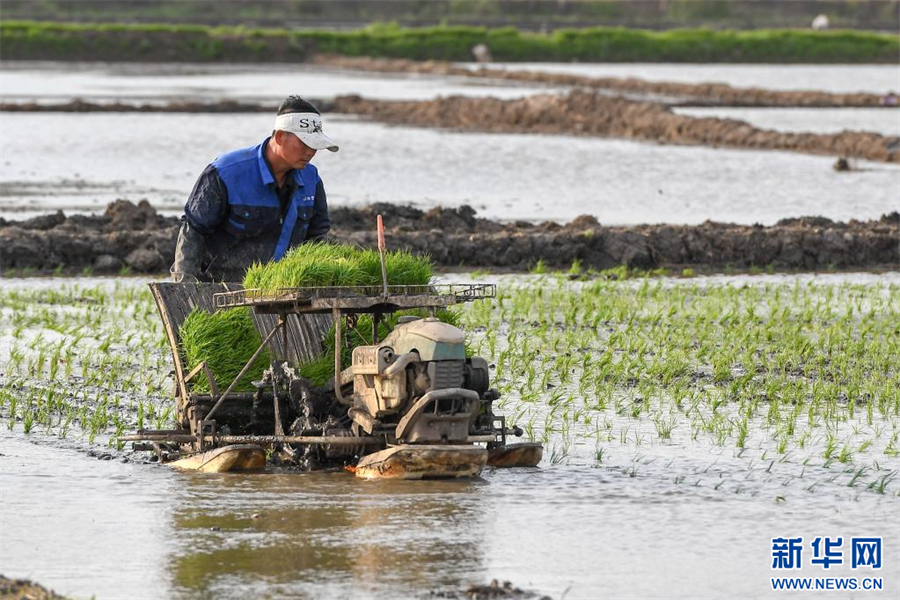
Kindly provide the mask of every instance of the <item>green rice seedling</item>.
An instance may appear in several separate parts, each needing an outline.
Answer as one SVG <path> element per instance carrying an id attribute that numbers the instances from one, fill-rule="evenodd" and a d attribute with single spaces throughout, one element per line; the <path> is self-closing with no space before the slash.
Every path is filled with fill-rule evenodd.
<path id="1" fill-rule="evenodd" d="M 849 463 L 852 457 L 852 452 L 849 445 L 845 444 L 842 448 L 840 452 L 837 457 L 837 460 L 843 464 Z"/>
<path id="2" fill-rule="evenodd" d="M 893 471 L 872 482 L 866 487 L 880 494 L 884 494 L 887 487 L 890 482 L 894 480 L 897 474 L 897 471 Z"/>
<path id="3" fill-rule="evenodd" d="M 382 284 L 380 252 L 370 249 L 362 249 L 351 246 L 327 243 L 309 243 L 293 248 L 278 262 L 256 263 L 248 269 L 243 282 L 245 288 L 273 292 L 279 288 L 337 286 L 378 286 Z M 432 261 L 426 256 L 415 255 L 404 250 L 386 252 L 386 270 L 389 285 L 428 285 L 433 273 Z"/>
<path id="4" fill-rule="evenodd" d="M 660 439 L 665 440 L 671 439 L 671 433 L 675 426 L 675 421 L 672 419 L 665 420 L 658 416 L 654 421 L 655 428 Z"/>
<path id="5" fill-rule="evenodd" d="M 154 421 L 154 425 L 156 429 L 164 429 L 171 420 L 172 416 L 172 407 L 166 407 L 161 411 L 155 414 Z"/>
<path id="6" fill-rule="evenodd" d="M 537 275 L 545 274 L 549 271 L 546 265 L 542 259 L 539 259 L 531 269 L 530 273 Z"/>
<path id="7" fill-rule="evenodd" d="M 34 425 L 35 418 L 35 414 L 33 410 L 30 405 L 23 411 L 22 421 L 23 423 L 23 429 L 26 434 L 30 433 Z"/>
<path id="8" fill-rule="evenodd" d="M 236 308 L 211 314 L 199 309 L 194 309 L 185 320 L 179 332 L 181 347 L 188 370 L 193 369 L 205 360 L 219 386 L 223 388 L 231 383 L 259 347 L 262 341 L 253 324 L 249 308 Z M 270 353 L 265 349 L 257 358 L 237 385 L 234 391 L 253 391 L 252 381 L 260 379 L 271 361 Z M 210 392 L 209 380 L 201 376 L 192 380 L 193 390 L 200 393 Z"/>

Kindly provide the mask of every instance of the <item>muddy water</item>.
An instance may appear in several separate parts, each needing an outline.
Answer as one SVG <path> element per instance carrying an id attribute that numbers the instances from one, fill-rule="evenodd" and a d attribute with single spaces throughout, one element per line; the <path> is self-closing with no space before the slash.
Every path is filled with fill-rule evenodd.
<path id="1" fill-rule="evenodd" d="M 459 590 L 498 577 L 557 598 L 636 597 L 686 597 L 758 596 L 769 594 L 772 536 L 885 535 L 885 558 L 900 554 L 900 536 L 894 526 L 900 514 L 897 499 L 862 493 L 810 492 L 737 465 L 740 461 L 705 450 L 686 459 L 681 448 L 647 448 L 634 457 L 638 474 L 627 472 L 628 461 L 599 468 L 576 463 L 516 471 L 489 471 L 477 480 L 457 482 L 363 482 L 343 473 L 321 474 L 273 473 L 250 475 L 181 474 L 159 466 L 99 460 L 43 440 L 36 433 L 28 439 L 2 431 L 2 447 L 2 569 L 7 576 L 30 576 L 63 593 L 96 598 L 423 597 L 429 591 Z M 888 558 L 881 573 L 886 589 L 876 597 L 897 597 L 900 581 L 897 561 Z M 850 569 L 832 568 L 830 576 L 857 576 Z M 680 474 L 694 473 L 689 485 L 676 483 Z M 801 576 L 823 575 L 807 566 Z"/>
<path id="2" fill-rule="evenodd" d="M 859 172 L 837 173 L 832 170 L 833 157 L 774 152 L 658 145 L 606 139 L 518 134 L 473 134 L 389 126 L 333 117 L 326 124 L 329 133 L 342 144 L 340 153 L 321 153 L 315 158 L 333 205 L 356 205 L 378 201 L 415 204 L 421 207 L 473 205 L 482 216 L 498 219 L 569 220 L 581 214 L 593 214 L 604 224 L 628 224 L 652 222 L 697 223 L 708 220 L 771 224 L 784 217 L 819 214 L 837 220 L 877 218 L 896 208 L 900 190 L 900 167 L 859 161 Z M 22 218 L 58 209 L 70 212 L 100 212 L 115 198 L 146 199 L 168 214 L 180 212 L 197 176 L 209 161 L 225 150 L 258 143 L 272 125 L 270 116 L 262 114 L 183 115 L 176 114 L 0 114 L 0 217 Z"/>
<path id="3" fill-rule="evenodd" d="M 771 537 L 802 536 L 807 543 L 816 536 L 884 536 L 884 591 L 864 596 L 896 598 L 900 590 L 900 503 L 896 481 L 882 495 L 852 481 L 854 466 L 823 464 L 819 436 L 781 461 L 765 437 L 752 434 L 745 450 L 691 438 L 690 427 L 676 427 L 670 440 L 654 438 L 651 424 L 612 414 L 615 428 L 631 427 L 632 438 L 601 443 L 579 436 L 566 456 L 559 457 L 560 431 L 551 432 L 541 467 L 517 471 L 489 470 L 480 479 L 458 482 L 364 482 L 344 473 L 305 474 L 276 471 L 255 475 L 212 475 L 180 473 L 77 439 L 48 437 L 38 430 L 26 436 L 18 424 L 11 433 L 0 419 L 0 569 L 7 576 L 33 578 L 62 593 L 96 598 L 427 597 L 431 591 L 450 592 L 496 578 L 558 598 L 771 596 Z M 897 286 L 900 273 L 720 277 L 663 280 L 666 285 L 851 284 Z M 883 474 L 900 469 L 897 457 L 883 452 L 888 434 L 854 456 L 858 465 L 875 461 Z M 799 576 L 867 576 L 844 565 L 826 571 L 809 565 L 808 555 Z M 59 280 L 5 280 L 3 285 L 36 289 L 61 284 Z M 505 286 L 529 283 L 534 276 L 483 277 Z M 853 427 L 870 436 L 863 414 L 836 433 L 842 439 Z M 470 276 L 449 274 L 444 281 L 467 282 Z M 87 450 L 114 455 L 110 461 L 89 456 Z M 84 285 L 108 284 L 110 280 L 89 279 Z M 892 427 L 876 417 L 875 427 Z M 142 286 L 135 278 L 122 284 Z"/>
<path id="4" fill-rule="evenodd" d="M 490 66 L 510 70 L 526 70 L 600 77 L 636 78 L 652 81 L 667 81 L 685 83 L 723 83 L 742 88 L 754 87 L 777 90 L 817 90 L 841 93 L 862 92 L 883 94 L 900 92 L 900 65 L 833 65 L 711 64 L 665 64 L 643 63 L 626 64 L 616 63 L 603 64 L 593 63 L 501 63 Z M 473 68 L 478 68 L 482 65 L 469 65 Z"/>
<path id="5" fill-rule="evenodd" d="M 391 74 L 370 75 L 364 72 L 342 71 L 307 65 L 234 65 L 62 63 L 5 62 L 0 70 L 0 89 L 5 102 L 33 101 L 43 103 L 66 101 L 75 98 L 98 102 L 117 100 L 141 102 L 182 100 L 201 101 L 218 101 L 227 99 L 277 104 L 285 96 L 298 93 L 310 98 L 327 98 L 348 94 L 358 94 L 368 98 L 395 99 L 429 99 L 441 95 L 489 96 L 504 98 L 516 98 L 540 92 L 546 92 L 548 88 L 469 79 L 464 77 Z"/>
<path id="6" fill-rule="evenodd" d="M 701 118 L 712 117 L 741 120 L 760 128 L 786 132 L 837 133 L 844 131 L 869 131 L 887 136 L 900 137 L 900 110 L 872 109 L 817 109 L 773 108 L 676 108 L 675 113 Z"/>

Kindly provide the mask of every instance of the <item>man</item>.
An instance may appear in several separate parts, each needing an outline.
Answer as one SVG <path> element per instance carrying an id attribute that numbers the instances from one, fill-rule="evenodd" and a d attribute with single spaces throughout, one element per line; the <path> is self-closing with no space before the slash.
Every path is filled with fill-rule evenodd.
<path id="1" fill-rule="evenodd" d="M 256 146 L 237 150 L 220 156 L 203 170 L 187 202 L 178 237 L 171 273 L 174 281 L 194 282 L 202 280 L 223 281 L 241 281 L 247 268 L 256 261 L 279 260 L 292 247 L 307 241 L 324 238 L 330 227 L 325 190 L 316 168 L 309 162 L 319 149 L 338 151 L 338 145 L 323 133 L 321 115 L 313 105 L 299 96 L 290 96 L 279 106 L 272 135 Z"/>

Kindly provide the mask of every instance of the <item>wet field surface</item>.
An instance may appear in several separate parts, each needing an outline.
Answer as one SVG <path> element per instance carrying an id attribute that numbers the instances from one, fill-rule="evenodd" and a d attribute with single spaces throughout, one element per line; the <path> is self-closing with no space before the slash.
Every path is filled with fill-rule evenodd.
<path id="1" fill-rule="evenodd" d="M 545 445 L 544 462 L 537 469 L 493 470 L 472 481 L 369 482 L 345 473 L 300 473 L 274 469 L 254 475 L 178 473 L 108 441 L 118 431 L 164 426 L 171 413 L 171 359 L 144 281 L 136 279 L 1 279 L 0 296 L 0 569 L 6 576 L 27 577 L 77 598 L 434 597 L 498 579 L 555 598 L 772 596 L 772 537 L 804 537 L 805 567 L 790 576 L 869 576 L 844 564 L 827 570 L 809 565 L 809 543 L 817 536 L 883 536 L 884 590 L 863 595 L 895 599 L 900 593 L 900 494 L 898 448 L 896 319 L 900 308 L 900 274 L 746 276 L 601 282 L 477 273 L 446 276 L 451 282 L 496 282 L 509 291 L 494 312 L 471 306 L 464 327 L 504 392 L 501 409 Z M 859 161 L 857 172 L 837 173 L 830 168 L 836 157 L 676 146 L 562 136 L 475 134 L 389 126 L 326 116 L 328 133 L 342 144 L 341 153 L 315 157 L 334 206 L 384 201 L 428 207 L 469 204 L 491 219 L 566 220 L 587 212 L 604 224 L 699 223 L 706 219 L 752 223 L 813 214 L 840 220 L 875 218 L 898 207 L 900 167 Z M 0 217 L 23 218 L 56 210 L 101 213 L 111 199 L 146 199 L 166 214 L 177 214 L 202 167 L 224 150 L 258 143 L 272 126 L 266 114 L 2 114 L 0 122 Z M 295 80 L 249 67 L 5 66 L 0 75 L 3 100 L 124 99 L 154 101 L 233 98 L 265 101 L 298 91 L 315 98 L 352 92 L 375 98 L 425 98 L 453 94 L 520 97 L 538 89 L 441 77 L 402 77 L 298 68 Z M 550 71 L 787 89 L 884 92 L 900 89 L 900 70 L 893 66 L 613 65 L 516 65 Z M 696 109 L 698 116 L 728 116 L 775 129 L 824 132 L 852 128 L 897 135 L 889 114 L 866 109 L 828 110 Z M 739 366 L 760 358 L 734 343 L 742 334 L 750 344 L 787 332 L 756 373 Z M 645 308 L 649 315 L 636 321 L 657 346 L 613 336 Z M 604 375 L 608 366 L 580 361 L 604 357 L 609 346 L 626 372 Z M 702 330 L 722 335 L 722 348 L 702 339 Z M 835 372 L 853 381 L 843 388 L 826 374 Z M 709 353 L 696 358 L 693 334 Z M 826 342 L 846 349 L 824 352 Z M 770 391 L 789 394 L 776 403 Z"/>
<path id="2" fill-rule="evenodd" d="M 375 124 L 344 117 L 330 117 L 327 129 L 343 145 L 340 154 L 320 153 L 316 158 L 333 204 L 359 205 L 379 201 L 413 204 L 422 207 L 472 205 L 487 218 L 567 221 L 581 214 L 593 214 L 604 224 L 631 224 L 651 222 L 698 223 L 707 220 L 771 224 L 781 218 L 815 214 L 838 220 L 876 218 L 896 208 L 900 193 L 900 167 L 858 161 L 856 173 L 833 173 L 834 157 L 751 150 L 730 150 L 551 135 L 461 133 Z M 147 199 L 161 211 L 178 214 L 200 170 L 225 149 L 257 144 L 272 126 L 269 114 L 30 114 L 0 113 L 0 217 L 24 218 L 59 209 L 69 212 L 98 212 L 116 198 Z M 354 92 L 370 98 L 423 99 L 456 94 L 512 98 L 553 89 L 459 77 L 354 72 L 307 66 L 114 65 L 42 63 L 5 63 L 0 71 L 0 87 L 4 101 L 122 100 L 126 101 L 219 100 L 225 99 L 267 101 L 298 91 L 315 98 Z M 818 89 L 887 91 L 900 72 L 892 66 L 622 65 L 540 65 L 543 70 L 691 82 L 723 81 L 739 85 L 797 89 L 825 81 Z M 896 110 L 862 109 L 678 109 L 685 114 L 733 118 L 780 131 L 834 132 L 849 129 L 897 135 L 900 131 Z"/>
<path id="3" fill-rule="evenodd" d="M 702 118 L 712 117 L 742 120 L 762 129 L 789 132 L 838 133 L 844 131 L 869 131 L 888 136 L 900 136 L 900 110 L 872 109 L 817 109 L 795 108 L 690 108 L 675 108 L 675 113 Z"/>
<path id="4" fill-rule="evenodd" d="M 872 597 L 893 597 L 900 591 L 900 533 L 896 406 L 876 403 L 868 414 L 864 405 L 855 414 L 827 399 L 825 412 L 806 404 L 797 421 L 797 435 L 784 448 L 780 431 L 785 423 L 762 410 L 752 423 L 745 441 L 738 425 L 747 406 L 743 398 L 715 407 L 719 386 L 704 384 L 696 389 L 720 416 L 721 433 L 706 432 L 704 413 L 682 414 L 663 398 L 650 400 L 649 410 L 634 398 L 645 389 L 616 386 L 611 396 L 600 388 L 576 391 L 587 372 L 592 379 L 600 368 L 576 369 L 568 384 L 557 365 L 538 402 L 530 397 L 529 376 L 503 358 L 528 347 L 511 339 L 527 329 L 554 359 L 564 361 L 569 345 L 586 343 L 578 327 L 555 331 L 542 323 L 563 323 L 563 311 L 528 310 L 537 325 L 519 324 L 520 305 L 544 288 L 548 308 L 579 289 L 583 295 L 601 285 L 611 311 L 623 301 L 641 314 L 643 281 L 563 283 L 547 276 L 446 275 L 443 281 L 495 281 L 507 292 L 492 316 L 473 305 L 465 325 L 478 352 L 496 364 L 491 376 L 504 392 L 501 409 L 546 445 L 539 469 L 491 470 L 471 481 L 363 482 L 343 472 L 313 474 L 272 469 L 253 475 L 179 473 L 146 461 L 146 457 L 105 445 L 108 432 L 91 441 L 74 425 L 64 438 L 58 425 L 37 425 L 23 434 L 23 420 L 10 424 L 8 399 L 0 411 L 0 561 L 7 576 L 30 576 L 57 591 L 84 598 L 429 597 L 497 579 L 556 598 L 771 596 L 771 537 L 884 536 L 883 590 Z M 729 276 L 649 282 L 708 308 L 735 315 L 730 299 L 765 312 L 765 301 L 779 290 L 799 317 L 820 298 L 831 298 L 832 316 L 812 317 L 811 332 L 833 332 L 849 303 L 865 320 L 859 326 L 874 332 L 883 328 L 900 307 L 900 274 Z M 57 300 L 47 299 L 69 318 L 57 317 L 58 329 L 68 332 L 80 313 L 93 314 L 92 302 L 53 303 L 70 296 L 104 300 L 105 312 L 123 328 L 106 326 L 95 334 L 112 352 L 93 368 L 107 374 L 115 366 L 142 363 L 128 348 L 155 334 L 140 279 L 6 280 L 0 346 L 4 357 L 29 344 L 40 329 L 28 324 L 42 317 L 38 306 L 14 318 L 8 311 L 32 293 L 60 292 Z M 146 366 L 159 388 L 148 398 L 102 381 L 125 406 L 167 403 L 164 347 L 152 351 Z M 827 572 L 806 562 L 804 568 L 789 575 L 866 577 L 845 564 Z M 890 355 L 871 347 L 872 360 L 891 362 Z M 897 373 L 875 377 L 881 391 Z M 43 335 L 52 346 L 61 334 L 46 328 Z M 478 327 L 500 318 L 510 325 Z M 652 353 L 646 369 L 657 369 Z M 32 379 L 47 386 L 46 374 Z"/>
<path id="5" fill-rule="evenodd" d="M 421 208 L 470 204 L 485 218 L 568 221 L 582 214 L 593 214 L 603 224 L 672 223 L 696 224 L 708 219 L 730 222 L 771 224 L 784 217 L 819 215 L 837 220 L 877 218 L 896 208 L 900 190 L 900 165 L 857 161 L 858 171 L 840 174 L 832 169 L 834 157 L 778 152 L 661 145 L 629 141 L 549 135 L 465 133 L 385 125 L 332 116 L 326 130 L 342 145 L 340 153 L 320 152 L 314 160 L 325 183 L 330 205 L 360 205 L 373 202 L 410 203 Z M 186 115 L 182 114 L 2 114 L 0 122 L 5 134 L 0 140 L 0 216 L 19 219 L 60 209 L 69 212 L 103 212 L 107 203 L 118 198 L 147 199 L 162 213 L 179 214 L 199 172 L 224 149 L 258 144 L 272 125 L 269 114 Z"/>
<path id="6" fill-rule="evenodd" d="M 357 94 L 368 98 L 391 99 L 429 99 L 441 95 L 491 96 L 502 98 L 514 98 L 554 90 L 543 86 L 514 85 L 459 77 L 368 73 L 343 71 L 307 65 L 234 65 L 61 63 L 5 62 L 0 73 L 0 87 L 4 101 L 51 103 L 77 98 L 92 101 L 168 101 L 172 100 L 217 101 L 224 99 L 270 103 L 274 111 L 281 99 L 292 93 L 319 99 L 348 94 Z M 54 86 L 47 86 L 48 78 L 54 82 Z"/>
<path id="7" fill-rule="evenodd" d="M 662 63 L 606 64 L 586 63 L 582 64 L 554 63 L 506 63 L 489 66 L 509 70 L 525 70 L 599 77 L 637 78 L 652 81 L 667 81 L 685 83 L 723 83 L 741 88 L 755 87 L 776 90 L 817 90 L 842 93 L 847 92 L 863 92 L 883 94 L 900 92 L 900 68 L 896 65 L 837 65 L 711 64 L 676 64 Z"/>
<path id="8" fill-rule="evenodd" d="M 428 592 L 458 590 L 499 577 L 555 598 L 636 597 L 682 597 L 761 596 L 769 594 L 771 536 L 885 535 L 884 556 L 898 556 L 900 544 L 895 526 L 900 510 L 896 498 L 828 489 L 809 492 L 757 467 L 748 469 L 726 452 L 701 451 L 687 459 L 679 447 L 645 448 L 635 458 L 635 477 L 626 456 L 608 466 L 548 465 L 521 471 L 489 470 L 478 480 L 455 482 L 366 482 L 345 474 L 300 474 L 214 475 L 174 472 L 164 467 L 99 460 L 47 440 L 33 441 L 2 431 L 2 561 L 6 574 L 31 575 L 59 592 L 81 597 L 113 598 L 370 597 L 428 597 Z M 880 574 L 888 585 L 879 597 L 896 597 L 899 571 L 891 560 Z M 832 569 L 834 576 L 852 575 L 849 569 Z M 699 569 L 705 573 L 702 582 L 690 575 Z M 690 484 L 673 482 L 690 473 Z M 815 570 L 807 567 L 801 574 L 814 577 Z"/>

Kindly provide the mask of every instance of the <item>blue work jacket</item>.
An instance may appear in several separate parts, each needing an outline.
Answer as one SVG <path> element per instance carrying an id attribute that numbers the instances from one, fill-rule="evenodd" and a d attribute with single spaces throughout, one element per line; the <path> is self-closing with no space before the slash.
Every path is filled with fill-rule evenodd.
<path id="1" fill-rule="evenodd" d="M 230 152 L 215 159 L 200 176 L 185 206 L 184 221 L 202 235 L 204 247 L 192 252 L 189 244 L 184 244 L 187 256 L 183 263 L 190 266 L 195 259 L 201 273 L 191 273 L 192 267 L 186 265 L 182 270 L 201 279 L 240 281 L 246 268 L 256 261 L 280 260 L 290 248 L 306 241 L 323 238 L 331 227 L 324 188 L 315 165 L 309 164 L 301 170 L 292 170 L 286 177 L 281 198 L 271 169 L 264 156 L 268 138 L 258 145 Z"/>

